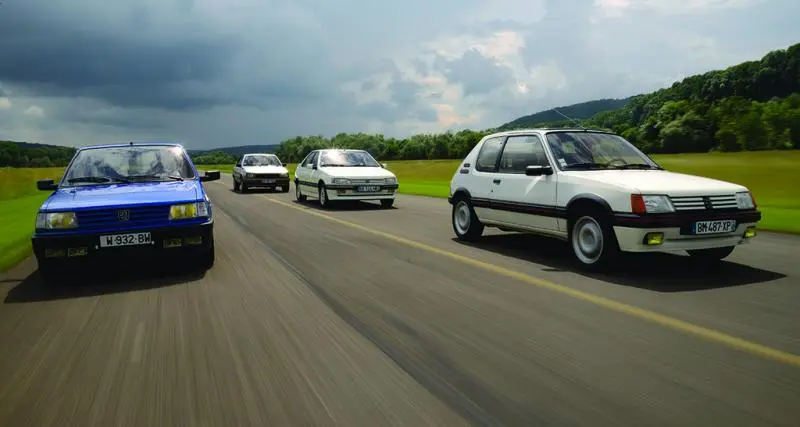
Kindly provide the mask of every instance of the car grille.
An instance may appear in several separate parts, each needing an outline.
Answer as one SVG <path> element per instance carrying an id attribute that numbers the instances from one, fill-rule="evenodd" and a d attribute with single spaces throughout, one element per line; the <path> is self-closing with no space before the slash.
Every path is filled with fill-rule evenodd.
<path id="1" fill-rule="evenodd" d="M 263 179 L 272 178 L 279 178 L 281 174 L 277 173 L 262 173 L 260 174 L 253 174 L 252 176 L 255 178 Z"/>
<path id="2" fill-rule="evenodd" d="M 358 185 L 365 184 L 385 184 L 386 180 L 382 178 L 377 178 L 373 179 L 352 179 L 350 180 L 351 184 L 360 184 Z"/>
<path id="3" fill-rule="evenodd" d="M 156 206 L 152 206 L 128 208 L 102 209 L 79 211 L 76 213 L 80 229 L 87 230 L 106 228 L 110 226 L 122 226 L 126 228 L 154 226 L 162 223 L 169 218 L 170 205 L 160 205 Z M 125 217 L 123 210 L 128 212 L 127 219 Z"/>
<path id="4" fill-rule="evenodd" d="M 693 196 L 669 197 L 676 211 L 684 211 L 707 210 L 709 205 L 713 210 L 724 210 L 737 209 L 738 207 L 735 195 L 729 195 L 703 196 Z"/>

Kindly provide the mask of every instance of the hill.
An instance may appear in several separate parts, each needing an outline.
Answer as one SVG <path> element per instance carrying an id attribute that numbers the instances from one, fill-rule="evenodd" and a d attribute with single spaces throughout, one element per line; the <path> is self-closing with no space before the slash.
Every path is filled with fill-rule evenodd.
<path id="1" fill-rule="evenodd" d="M 612 130 L 622 135 L 648 153 L 673 153 L 783 149 L 800 149 L 800 43 L 770 52 L 760 59 L 685 78 L 669 87 L 651 93 L 615 101 L 625 104 L 620 108 L 602 111 L 582 120 L 583 126 Z M 283 141 L 276 152 L 285 163 L 301 160 L 310 150 L 332 146 L 366 149 L 381 160 L 462 159 L 481 137 L 497 129 L 479 131 L 466 130 L 455 133 L 413 135 L 405 139 L 386 138 L 382 135 L 354 134 L 339 134 L 329 140 L 320 136 L 296 137 Z M 579 108 L 575 103 L 572 116 L 588 114 L 592 108 L 603 108 L 613 104 L 614 100 L 599 100 Z M 567 120 L 546 123 L 547 127 L 575 126 Z M 526 116 L 502 126 L 517 126 Z M 554 117 L 542 113 L 538 118 L 547 119 Z"/>
<path id="2" fill-rule="evenodd" d="M 574 119 L 587 119 L 601 112 L 619 109 L 624 107 L 634 97 L 629 97 L 622 99 L 604 99 L 585 102 L 567 106 L 555 107 L 558 111 L 567 116 Z M 503 131 L 523 128 L 540 127 L 550 123 L 559 123 L 565 120 L 563 116 L 552 109 L 544 111 L 521 117 L 500 126 L 498 130 Z"/>
<path id="3" fill-rule="evenodd" d="M 76 148 L 33 143 L 9 141 L 0 141 L 0 167 L 42 167 L 65 166 L 74 154 Z"/>

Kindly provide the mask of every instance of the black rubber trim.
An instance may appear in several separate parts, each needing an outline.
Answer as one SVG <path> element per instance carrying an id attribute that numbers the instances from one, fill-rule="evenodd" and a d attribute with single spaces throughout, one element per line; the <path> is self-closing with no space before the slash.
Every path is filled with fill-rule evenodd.
<path id="1" fill-rule="evenodd" d="M 475 207 L 529 214 L 557 218 L 567 218 L 567 209 L 562 207 L 525 203 L 506 201 L 501 201 L 478 198 L 471 198 L 472 205 Z"/>
<path id="2" fill-rule="evenodd" d="M 612 225 L 617 226 L 635 228 L 681 228 L 681 234 L 689 234 L 690 230 L 691 224 L 698 221 L 717 220 L 735 220 L 737 224 L 759 222 L 763 216 L 759 210 L 748 210 L 746 211 L 717 211 L 689 212 L 658 214 L 649 214 L 641 215 L 630 213 L 614 213 L 612 216 Z"/>
<path id="3" fill-rule="evenodd" d="M 326 188 L 331 189 L 350 189 L 354 190 L 358 187 L 363 186 L 380 186 L 381 190 L 392 189 L 398 189 L 400 184 L 325 184 Z M 303 181 L 297 180 L 297 183 L 308 186 L 317 186 L 316 182 Z"/>

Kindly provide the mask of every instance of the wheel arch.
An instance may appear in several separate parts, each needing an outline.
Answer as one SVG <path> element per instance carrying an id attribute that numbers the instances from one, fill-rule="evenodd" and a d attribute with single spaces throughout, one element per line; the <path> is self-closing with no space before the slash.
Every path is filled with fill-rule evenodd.
<path id="1" fill-rule="evenodd" d="M 454 191 L 452 195 L 449 199 L 452 205 L 453 204 L 457 201 L 463 199 L 470 200 L 471 198 L 471 194 L 466 188 L 460 187 Z"/>
<path id="2" fill-rule="evenodd" d="M 578 213 L 587 210 L 598 210 L 609 216 L 613 214 L 613 211 L 610 205 L 605 199 L 598 195 L 593 193 L 582 193 L 576 195 L 569 200 L 566 206 L 567 219 L 568 223 L 568 229 L 572 229 L 572 223 Z"/>

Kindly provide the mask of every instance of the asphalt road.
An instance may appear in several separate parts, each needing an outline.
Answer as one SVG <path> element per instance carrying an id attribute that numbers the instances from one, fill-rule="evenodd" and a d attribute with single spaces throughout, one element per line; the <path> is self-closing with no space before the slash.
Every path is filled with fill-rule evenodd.
<path id="1" fill-rule="evenodd" d="M 446 200 L 402 196 L 390 211 L 365 202 L 322 212 L 314 202 L 295 204 L 292 193 L 232 193 L 229 175 L 207 187 L 215 205 L 217 264 L 207 273 L 178 272 L 171 275 L 147 265 L 134 272 L 88 273 L 94 280 L 54 289 L 41 286 L 30 259 L 0 278 L 0 426 L 381 426 L 571 426 L 798 426 L 800 415 L 800 238 L 765 233 L 736 251 L 721 267 L 701 267 L 675 255 L 628 257 L 628 270 L 611 275 L 587 276 L 573 272 L 563 243 L 535 237 L 490 231 L 478 245 L 454 242 Z"/>

